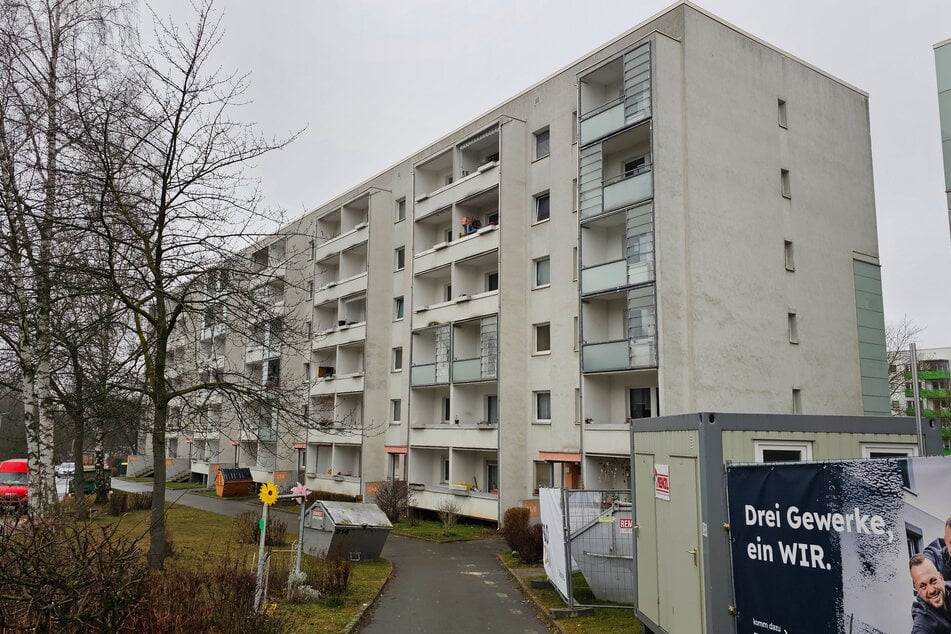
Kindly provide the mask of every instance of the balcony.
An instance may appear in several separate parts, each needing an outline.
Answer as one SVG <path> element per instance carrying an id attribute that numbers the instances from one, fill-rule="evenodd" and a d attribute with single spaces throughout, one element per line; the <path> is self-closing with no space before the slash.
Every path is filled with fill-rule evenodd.
<path id="1" fill-rule="evenodd" d="M 951 378 L 951 373 L 947 370 L 919 370 L 918 377 L 921 380 L 938 380 Z M 913 374 L 909 371 L 904 371 L 904 379 L 911 379 Z"/>
<path id="2" fill-rule="evenodd" d="M 415 507 L 431 510 L 438 510 L 445 501 L 451 500 L 460 508 L 460 515 L 492 521 L 499 521 L 498 500 L 498 494 L 484 493 L 470 491 L 467 496 L 462 497 L 454 495 L 448 486 L 424 485 L 423 490 L 414 492 Z"/>
<path id="3" fill-rule="evenodd" d="M 332 281 L 316 289 L 315 298 L 315 302 L 324 303 L 367 290 L 366 289 L 367 281 L 367 272 L 364 271 L 345 279 Z"/>
<path id="4" fill-rule="evenodd" d="M 922 389 L 918 391 L 921 399 L 940 399 L 949 397 L 949 390 L 945 389 Z M 914 395 L 913 390 L 907 389 L 905 393 L 906 398 L 912 398 Z"/>
<path id="5" fill-rule="evenodd" d="M 610 424 L 585 424 L 583 431 L 585 452 L 591 454 L 612 455 L 629 455 L 630 431 L 630 424 L 625 422 Z"/>
<path id="6" fill-rule="evenodd" d="M 646 337 L 635 340 L 622 340 L 582 345 L 582 371 L 587 372 L 592 372 L 622 370 L 653 367 L 657 365 L 656 356 L 656 342 L 654 337 Z"/>
<path id="7" fill-rule="evenodd" d="M 256 435 L 257 439 L 261 442 L 275 442 L 277 439 L 277 432 L 275 428 L 271 426 L 261 426 L 257 428 Z M 273 463 L 271 463 L 271 468 L 273 468 Z"/>
<path id="8" fill-rule="evenodd" d="M 652 180 L 652 172 L 648 166 L 630 175 L 622 175 L 608 181 L 603 185 L 603 211 L 606 212 L 633 205 L 639 202 L 645 201 L 653 197 Z"/>
<path id="9" fill-rule="evenodd" d="M 414 422 L 411 426 L 411 441 L 413 445 L 475 449 L 496 449 L 498 445 L 498 425 L 440 423 L 424 424 Z"/>
<path id="10" fill-rule="evenodd" d="M 619 98 L 582 116 L 579 130 L 580 144 L 585 145 L 604 137 L 605 137 L 621 129 L 626 126 L 623 101 Z"/>
<path id="11" fill-rule="evenodd" d="M 473 295 L 461 294 L 452 300 L 414 308 L 414 325 L 420 326 L 434 322 L 439 323 L 447 323 L 467 320 L 480 315 L 497 313 L 499 309 L 499 291 L 489 291 Z"/>
<path id="12" fill-rule="evenodd" d="M 447 265 L 454 262 L 499 249 L 499 225 L 487 225 L 472 233 L 463 237 L 455 239 L 450 242 L 442 242 L 415 255 L 414 262 L 414 269 L 421 272 Z"/>
<path id="13" fill-rule="evenodd" d="M 628 264 L 627 260 L 618 260 L 611 262 L 581 269 L 581 293 L 584 295 L 652 282 L 654 279 L 653 262 L 635 262 Z"/>
<path id="14" fill-rule="evenodd" d="M 344 233 L 330 237 L 315 247 L 315 259 L 320 261 L 337 252 L 341 252 L 367 242 L 369 230 L 367 222 L 362 222 L 352 229 Z"/>
<path id="15" fill-rule="evenodd" d="M 314 338 L 313 345 L 313 349 L 337 346 L 366 340 L 366 321 L 358 323 L 347 323 L 333 327 L 317 333 Z"/>
<path id="16" fill-rule="evenodd" d="M 483 165 L 471 173 L 465 174 L 460 178 L 451 183 L 433 191 L 422 193 L 416 198 L 415 211 L 415 218 L 420 219 L 453 203 L 493 187 L 497 187 L 499 183 L 499 161 L 493 161 Z"/>
<path id="17" fill-rule="evenodd" d="M 331 375 L 325 377 L 317 380 L 313 383 L 310 394 L 314 396 L 329 395 L 337 393 L 343 393 L 362 392 L 364 388 L 364 374 L 362 371 L 347 374 Z"/>

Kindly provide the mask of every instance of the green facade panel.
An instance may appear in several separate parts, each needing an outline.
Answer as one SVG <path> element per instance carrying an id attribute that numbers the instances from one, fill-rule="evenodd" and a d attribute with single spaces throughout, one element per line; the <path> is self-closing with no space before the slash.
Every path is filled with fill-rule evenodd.
<path id="1" fill-rule="evenodd" d="M 864 414 L 869 415 L 891 415 L 886 357 L 885 330 L 880 271 L 878 266 L 854 259 L 853 264 L 856 310 L 857 335 L 860 357 L 860 375 Z"/>

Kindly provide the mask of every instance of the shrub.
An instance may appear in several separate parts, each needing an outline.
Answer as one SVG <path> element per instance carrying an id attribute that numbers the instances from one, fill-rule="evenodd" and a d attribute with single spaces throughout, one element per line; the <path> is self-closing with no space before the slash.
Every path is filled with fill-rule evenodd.
<path id="1" fill-rule="evenodd" d="M 518 545 L 516 549 L 520 562 L 528 564 L 534 564 L 541 561 L 543 553 L 543 528 L 541 524 L 532 525 L 520 535 Z"/>
<path id="2" fill-rule="evenodd" d="M 127 493 L 127 511 L 148 510 L 151 508 L 152 498 L 152 493 L 148 492 L 139 492 L 135 493 Z"/>
<path id="3" fill-rule="evenodd" d="M 109 498 L 109 515 L 118 516 L 124 514 L 128 509 L 128 496 L 126 492 L 117 490 L 113 490 Z"/>
<path id="4" fill-rule="evenodd" d="M 254 600 L 256 585 L 256 573 L 233 562 L 227 562 L 215 569 L 175 569 L 153 572 L 144 585 L 145 593 L 135 610 L 122 624 L 122 631 L 165 632 L 232 632 L 240 634 L 252 634 L 284 631 L 282 624 L 262 613 L 254 613 Z"/>
<path id="5" fill-rule="evenodd" d="M 352 565 L 349 560 L 343 559 L 305 558 L 302 564 L 302 571 L 306 574 L 311 586 L 323 596 L 340 596 L 348 590 L 352 569 Z"/>
<path id="6" fill-rule="evenodd" d="M 243 543 L 258 544 L 260 539 L 259 521 L 261 516 L 257 511 L 249 510 L 235 517 L 235 523 L 238 540 Z M 287 544 L 287 524 L 282 520 L 275 518 L 273 514 L 268 515 L 265 543 L 268 546 L 283 546 Z"/>
<path id="7" fill-rule="evenodd" d="M 69 519 L 65 514 L 39 518 L 27 513 L 15 523 L 0 522 L 0 595 L 0 631 L 85 632 L 115 632 L 143 592 L 142 582 L 147 573 L 136 542 L 120 535 L 117 524 L 101 526 Z"/>
<path id="8" fill-rule="evenodd" d="M 502 533 L 507 546 L 513 551 L 517 551 L 523 533 L 527 531 L 530 517 L 529 509 L 522 507 L 512 507 L 504 511 Z"/>
<path id="9" fill-rule="evenodd" d="M 459 517 L 461 510 L 457 503 L 454 500 L 448 499 L 442 501 L 439 505 L 437 511 L 439 518 L 443 525 L 443 533 L 448 536 L 455 525 Z"/>
<path id="10" fill-rule="evenodd" d="M 392 524 L 400 519 L 408 516 L 409 507 L 413 504 L 413 497 L 406 481 L 402 480 L 387 480 L 380 483 L 375 497 L 377 506 L 387 517 Z"/>

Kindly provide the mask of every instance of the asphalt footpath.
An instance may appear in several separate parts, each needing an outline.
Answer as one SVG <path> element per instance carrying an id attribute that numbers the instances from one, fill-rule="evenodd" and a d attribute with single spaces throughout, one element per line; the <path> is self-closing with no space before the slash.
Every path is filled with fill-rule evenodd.
<path id="1" fill-rule="evenodd" d="M 527 599 L 496 558 L 496 554 L 506 549 L 504 542 L 498 538 L 460 542 L 436 543 L 390 534 L 381 555 L 394 564 L 393 576 L 362 621 L 357 631 L 368 634 L 403 632 L 450 632 L 457 634 L 484 632 L 502 632 L 514 634 L 544 633 L 550 630 L 536 614 L 533 603 Z M 193 490 L 166 490 L 166 501 L 233 517 L 249 510 L 261 511 L 261 503 L 255 499 L 225 499 L 198 494 Z M 131 482 L 114 477 L 112 484 L 114 489 L 135 492 L 151 492 L 151 484 Z M 297 515 L 278 511 L 285 519 L 289 533 L 297 534 Z"/>

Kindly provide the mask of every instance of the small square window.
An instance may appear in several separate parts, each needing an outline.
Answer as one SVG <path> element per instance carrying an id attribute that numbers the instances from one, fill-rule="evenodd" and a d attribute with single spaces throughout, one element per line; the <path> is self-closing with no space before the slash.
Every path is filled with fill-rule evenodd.
<path id="1" fill-rule="evenodd" d="M 398 297 L 394 299 L 394 319 L 397 320 L 404 318 L 404 297 Z"/>
<path id="2" fill-rule="evenodd" d="M 783 197 L 787 198 L 791 198 L 791 194 L 790 177 L 789 170 L 781 169 L 781 193 Z"/>
<path id="3" fill-rule="evenodd" d="M 486 291 L 494 291 L 498 290 L 499 286 L 499 276 L 498 272 L 491 272 L 486 275 Z"/>
<path id="4" fill-rule="evenodd" d="M 399 371 L 403 369 L 403 347 L 394 347 L 392 355 L 392 369 L 395 371 Z"/>
<path id="5" fill-rule="evenodd" d="M 535 158 L 538 159 L 550 155 L 550 132 L 548 128 L 546 128 L 535 133 Z"/>
<path id="6" fill-rule="evenodd" d="M 783 128 L 787 128 L 787 115 L 786 102 L 782 99 L 778 99 L 778 120 L 779 126 Z"/>
<path id="7" fill-rule="evenodd" d="M 801 390 L 796 388 L 792 389 L 792 414 L 802 414 L 802 409 Z"/>
<path id="8" fill-rule="evenodd" d="M 548 220 L 550 217 L 550 195 L 547 193 L 536 196 L 535 201 L 535 221 L 540 222 Z"/>
<path id="9" fill-rule="evenodd" d="M 754 441 L 754 448 L 755 462 L 761 463 L 770 462 L 807 461 L 812 460 L 812 442 L 787 441 L 778 440 L 776 441 Z"/>
<path id="10" fill-rule="evenodd" d="M 649 388 L 631 388 L 629 391 L 629 406 L 630 418 L 635 419 L 651 417 L 651 389 Z"/>
<path id="11" fill-rule="evenodd" d="M 551 394 L 547 391 L 543 392 L 535 392 L 536 414 L 535 418 L 537 422 L 551 422 Z"/>
<path id="12" fill-rule="evenodd" d="M 535 260 L 535 286 L 536 288 L 550 285 L 550 258 L 544 258 Z"/>
<path id="13" fill-rule="evenodd" d="M 795 271 L 795 267 L 794 248 L 792 241 L 784 241 L 784 249 L 785 267 L 787 271 Z"/>
<path id="14" fill-rule="evenodd" d="M 398 247 L 395 251 L 395 267 L 396 271 L 401 270 L 405 267 L 405 247 Z"/>
<path id="15" fill-rule="evenodd" d="M 406 209 L 406 198 L 402 198 L 396 201 L 396 222 L 402 221 L 405 219 Z"/>
<path id="16" fill-rule="evenodd" d="M 787 314 L 788 328 L 788 339 L 790 343 L 797 344 L 799 343 L 797 317 L 796 313 L 792 312 Z"/>
<path id="17" fill-rule="evenodd" d="M 391 420 L 394 422 L 399 422 L 401 419 L 401 399 L 391 399 Z"/>
<path id="18" fill-rule="evenodd" d="M 550 324 L 547 323 L 543 324 L 539 324 L 534 326 L 535 334 L 535 353 L 547 353 L 551 351 L 550 334 Z"/>

